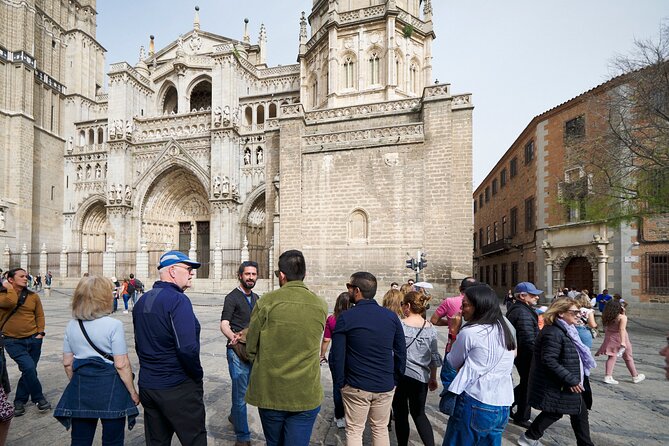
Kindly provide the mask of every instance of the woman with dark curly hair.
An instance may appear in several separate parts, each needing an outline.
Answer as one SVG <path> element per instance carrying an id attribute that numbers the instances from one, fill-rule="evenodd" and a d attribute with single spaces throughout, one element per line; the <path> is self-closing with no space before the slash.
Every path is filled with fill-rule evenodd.
<path id="1" fill-rule="evenodd" d="M 596 354 L 598 356 L 604 354 L 608 355 L 605 368 L 605 375 L 604 382 L 608 384 L 619 384 L 612 376 L 614 367 L 618 357 L 622 356 L 635 384 L 639 383 L 645 379 L 645 375 L 637 373 L 632 353 L 632 346 L 626 329 L 627 319 L 625 305 L 622 300 L 616 300 L 614 299 L 606 303 L 602 316 L 602 321 L 605 328 L 605 336 L 602 344 Z"/>

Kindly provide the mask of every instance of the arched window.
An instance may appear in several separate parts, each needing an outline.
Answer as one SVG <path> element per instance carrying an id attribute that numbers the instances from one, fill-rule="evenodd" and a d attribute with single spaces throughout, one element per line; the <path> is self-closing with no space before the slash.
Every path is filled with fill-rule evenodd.
<path id="1" fill-rule="evenodd" d="M 405 86 L 403 84 L 405 76 L 403 72 L 404 68 L 403 59 L 399 52 L 395 52 L 395 78 L 396 86 L 402 90 L 405 90 Z"/>
<path id="2" fill-rule="evenodd" d="M 95 133 L 93 129 L 89 129 L 88 134 L 88 145 L 92 145 L 91 146 L 95 144 Z"/>
<path id="3" fill-rule="evenodd" d="M 412 62 L 410 66 L 410 83 L 409 87 L 410 87 L 412 93 L 418 93 L 419 89 L 419 68 L 417 64 L 418 63 Z"/>
<path id="4" fill-rule="evenodd" d="M 176 114 L 178 111 L 178 94 L 176 89 L 174 86 L 170 86 L 165 93 L 163 103 L 163 114 Z"/>
<path id="5" fill-rule="evenodd" d="M 263 105 L 258 105 L 256 112 L 256 120 L 257 124 L 264 124 L 265 118 L 265 109 Z"/>
<path id="6" fill-rule="evenodd" d="M 103 144 L 104 140 L 104 132 L 102 128 L 99 128 L 97 132 L 97 143 L 99 144 Z"/>
<path id="7" fill-rule="evenodd" d="M 252 125 L 253 117 L 253 111 L 251 106 L 247 106 L 245 109 L 245 121 L 247 126 L 248 126 Z"/>
<path id="8" fill-rule="evenodd" d="M 277 117 L 277 107 L 275 103 L 270 103 L 269 108 L 269 118 L 273 118 Z"/>
<path id="9" fill-rule="evenodd" d="M 312 108 L 316 108 L 318 105 L 318 81 L 317 77 L 314 77 L 311 89 L 312 96 L 311 100 L 312 104 Z"/>
<path id="10" fill-rule="evenodd" d="M 370 56 L 369 62 L 370 78 L 370 85 L 375 85 L 380 83 L 380 65 L 378 53 L 374 52 Z"/>
<path id="11" fill-rule="evenodd" d="M 344 88 L 355 88 L 354 78 L 355 76 L 355 62 L 353 56 L 349 55 L 345 57 L 343 66 L 344 68 Z"/>
<path id="12" fill-rule="evenodd" d="M 79 146 L 85 146 L 86 144 L 86 135 L 84 130 L 81 130 L 79 133 Z"/>
<path id="13" fill-rule="evenodd" d="M 199 111 L 211 110 L 212 96 L 212 89 L 211 82 L 207 81 L 202 81 L 196 85 L 193 89 L 191 93 L 190 100 L 190 108 Z"/>
<path id="14" fill-rule="evenodd" d="M 367 240 L 369 235 L 368 230 L 368 218 L 366 213 L 363 210 L 357 209 L 350 214 L 348 222 L 348 229 L 349 241 L 355 241 L 359 242 Z"/>

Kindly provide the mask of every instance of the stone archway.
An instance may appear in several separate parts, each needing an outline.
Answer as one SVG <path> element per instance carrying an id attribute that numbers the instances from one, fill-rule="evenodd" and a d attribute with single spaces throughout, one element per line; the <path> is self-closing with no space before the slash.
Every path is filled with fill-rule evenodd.
<path id="1" fill-rule="evenodd" d="M 582 287 L 592 291 L 595 289 L 593 278 L 598 276 L 598 272 L 597 254 L 592 246 L 584 246 L 580 247 L 575 247 L 555 248 L 554 253 L 553 284 L 553 290 L 563 289 L 564 287 L 581 286 L 575 283 L 571 284 L 567 280 L 576 280 L 581 281 L 585 279 L 575 279 L 576 270 L 581 271 L 579 274 L 587 280 L 587 273 L 586 269 L 589 268 L 591 276 L 590 281 L 587 285 Z M 575 258 L 583 260 L 576 260 L 574 264 L 570 267 L 569 266 Z M 568 272 L 571 277 L 566 277 Z"/>
<path id="2" fill-rule="evenodd" d="M 90 252 L 103 252 L 106 247 L 107 217 L 104 202 L 97 201 L 87 209 L 81 220 L 80 239 L 80 251 L 85 247 Z"/>
<path id="3" fill-rule="evenodd" d="M 266 229 L 266 217 L 265 194 L 264 192 L 254 199 L 245 220 L 246 237 L 248 241 L 249 259 L 255 261 L 259 264 L 259 278 L 269 278 L 269 254 Z"/>
<path id="4" fill-rule="evenodd" d="M 198 272 L 198 277 L 205 278 L 209 277 L 209 263 L 210 259 L 209 232 L 210 210 L 207 190 L 194 173 L 181 166 L 173 165 L 162 172 L 148 188 L 141 207 L 141 238 L 146 242 L 149 253 L 149 263 L 154 264 L 158 254 L 169 249 L 177 249 L 187 253 L 191 246 L 191 242 L 195 242 L 195 247 L 197 251 L 197 258 L 203 265 Z"/>

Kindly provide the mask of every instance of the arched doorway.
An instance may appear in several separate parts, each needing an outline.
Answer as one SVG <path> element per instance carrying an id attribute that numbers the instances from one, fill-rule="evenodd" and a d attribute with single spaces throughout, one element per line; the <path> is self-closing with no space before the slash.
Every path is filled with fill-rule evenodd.
<path id="1" fill-rule="evenodd" d="M 205 188 L 193 173 L 182 167 L 174 166 L 161 173 L 149 188 L 143 203 L 141 215 L 141 225 L 142 239 L 146 241 L 149 254 L 149 264 L 156 264 L 160 253 L 170 249 L 177 249 L 187 254 L 193 241 L 197 252 L 197 260 L 202 263 L 202 267 L 198 270 L 197 276 L 201 278 L 209 277 L 209 266 L 211 257 L 209 239 L 209 229 L 210 211 L 207 192 Z M 155 270 L 150 268 L 152 274 Z"/>
<path id="2" fill-rule="evenodd" d="M 90 252 L 101 252 L 105 250 L 107 219 L 105 205 L 101 202 L 97 202 L 88 209 L 82 220 L 82 224 L 80 242 L 80 251 L 85 247 Z"/>
<path id="3" fill-rule="evenodd" d="M 249 259 L 255 261 L 259 264 L 259 278 L 269 278 L 268 263 L 269 265 L 269 253 L 267 247 L 266 222 L 265 201 L 265 194 L 263 193 L 255 199 L 246 219 L 246 237 L 248 241 Z"/>
<path id="4" fill-rule="evenodd" d="M 591 266 L 586 257 L 572 257 L 565 267 L 564 276 L 564 287 L 574 288 L 578 290 L 587 289 L 592 291 L 593 287 L 593 275 Z"/>

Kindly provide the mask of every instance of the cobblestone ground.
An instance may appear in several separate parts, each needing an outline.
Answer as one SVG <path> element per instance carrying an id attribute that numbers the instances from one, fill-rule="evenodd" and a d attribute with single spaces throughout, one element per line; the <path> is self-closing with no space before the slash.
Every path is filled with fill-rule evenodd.
<path id="1" fill-rule="evenodd" d="M 616 386 L 602 384 L 605 358 L 599 357 L 592 378 L 595 403 L 590 415 L 593 442 L 598 445 L 669 445 L 669 384 L 664 377 L 663 362 L 657 351 L 664 345 L 669 322 L 649 320 L 630 320 L 629 326 L 637 368 L 648 377 L 645 381 L 636 385 L 632 383 L 622 361 L 617 364 L 614 375 L 621 383 Z M 230 383 L 223 339 L 218 327 L 223 297 L 208 295 L 196 295 L 191 297 L 202 326 L 202 361 L 205 372 L 205 396 L 209 445 L 226 445 L 234 443 L 234 434 L 227 418 L 230 408 Z M 63 332 L 70 317 L 69 306 L 72 290 L 53 290 L 50 296 L 42 296 L 47 322 L 47 335 L 38 369 L 46 396 L 55 407 L 67 381 L 61 364 Z M 11 422 L 8 444 L 13 446 L 52 445 L 69 445 L 69 433 L 48 413 L 40 414 L 35 407 L 27 407 L 27 414 Z M 344 430 L 338 430 L 333 422 L 330 370 L 326 366 L 321 369 L 325 398 L 312 435 L 311 445 L 335 445 L 346 444 Z M 565 445 L 576 444 L 567 417 L 551 427 L 542 441 L 547 445 Z M 437 444 L 441 444 L 447 420 L 446 416 L 437 411 L 439 390 L 428 395 L 427 412 L 432 423 Z M 138 362 L 134 350 L 131 314 L 119 313 L 113 315 L 124 322 L 133 369 L 137 370 Z M 254 443 L 263 444 L 264 440 L 257 409 L 250 407 L 249 414 Z M 143 445 L 143 419 L 140 414 L 136 427 L 126 434 L 126 445 Z M 504 434 L 504 445 L 514 444 L 523 430 L 510 424 Z M 19 374 L 15 363 L 9 358 L 9 373 L 12 384 L 16 384 Z M 421 445 L 412 423 L 411 445 Z M 440 348 L 444 349 L 445 331 L 440 331 Z M 601 342 L 601 337 L 595 340 L 595 350 Z M 95 444 L 101 444 L 99 432 Z M 372 444 L 367 434 L 365 444 Z M 391 444 L 397 443 L 391 433 Z M 180 444 L 175 438 L 174 445 Z"/>

